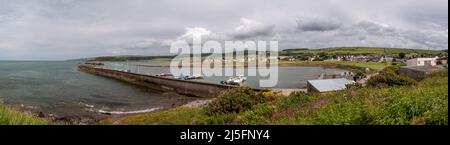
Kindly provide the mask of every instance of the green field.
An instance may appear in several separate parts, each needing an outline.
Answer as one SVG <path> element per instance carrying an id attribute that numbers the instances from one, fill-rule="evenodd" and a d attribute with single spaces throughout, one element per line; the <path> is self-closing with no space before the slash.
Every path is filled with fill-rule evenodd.
<path id="1" fill-rule="evenodd" d="M 442 71 L 412 86 L 353 88 L 345 91 L 321 94 L 315 93 L 298 93 L 287 96 L 282 96 L 278 94 L 264 94 L 267 96 L 276 96 L 275 100 L 251 106 L 251 108 L 237 113 L 211 114 L 211 110 L 207 107 L 199 108 L 191 108 L 181 107 L 161 112 L 130 116 L 116 120 L 104 120 L 99 123 L 106 124 L 162 124 L 166 125 L 175 124 L 239 124 L 249 125 L 268 124 L 293 125 L 319 125 L 321 124 L 370 125 L 435 125 L 448 124 L 448 71 Z M 236 103 L 249 101 L 239 97 Z"/>
<path id="2" fill-rule="evenodd" d="M 324 53 L 330 55 L 341 55 L 352 54 L 371 55 L 397 55 L 400 53 L 404 53 L 408 55 L 418 55 L 425 54 L 423 55 L 430 54 L 434 55 L 443 54 L 447 54 L 447 51 L 439 50 L 426 50 L 418 49 L 396 48 L 387 48 L 367 47 L 335 47 L 337 48 L 333 48 L 311 49 L 291 49 L 280 52 L 280 55 L 290 55 L 288 56 L 294 55 L 309 54 L 313 54 L 315 55 L 320 53 Z"/>
<path id="3" fill-rule="evenodd" d="M 421 55 L 437 55 L 441 54 L 445 55 L 449 54 L 447 50 L 428 50 L 418 49 L 396 48 L 389 48 L 367 47 L 336 47 L 334 48 L 308 49 L 303 48 L 301 49 L 287 49 L 279 52 L 279 56 L 285 56 L 314 55 L 322 54 L 329 55 L 373 55 L 377 56 L 386 55 L 397 56 L 401 53 L 405 53 L 407 57 L 408 56 Z M 100 61 L 131 61 L 152 60 L 157 60 L 168 61 L 172 60 L 175 56 L 100 56 L 102 57 L 91 58 L 87 60 Z M 201 55 L 203 59 L 210 55 L 210 53 L 205 53 Z"/>
<path id="4" fill-rule="evenodd" d="M 387 63 L 367 62 L 351 62 L 331 61 L 279 61 L 279 66 L 315 66 L 334 67 L 346 68 L 355 69 L 363 69 L 368 68 L 377 71 L 384 69 L 385 67 L 392 66 L 392 64 L 391 63 Z"/>
<path id="5" fill-rule="evenodd" d="M 2 104 L 0 104 L 0 125 L 45 125 L 49 123 L 47 120 L 39 118 L 16 111 Z"/>

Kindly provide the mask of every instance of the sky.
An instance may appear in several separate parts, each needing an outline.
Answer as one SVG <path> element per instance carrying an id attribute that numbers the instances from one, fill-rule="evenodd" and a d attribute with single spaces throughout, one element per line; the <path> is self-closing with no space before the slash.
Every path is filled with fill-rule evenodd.
<path id="1" fill-rule="evenodd" d="M 169 51 L 171 43 L 178 40 L 189 40 L 193 34 L 200 34 L 207 40 L 229 41 L 234 40 L 254 40 L 279 41 L 279 49 L 302 48 L 317 48 L 347 46 L 392 47 L 424 49 L 448 49 L 448 0 L 442 0 L 294 0 L 0 0 L 0 60 L 61 60 L 101 56 L 124 55 L 170 55 Z"/>

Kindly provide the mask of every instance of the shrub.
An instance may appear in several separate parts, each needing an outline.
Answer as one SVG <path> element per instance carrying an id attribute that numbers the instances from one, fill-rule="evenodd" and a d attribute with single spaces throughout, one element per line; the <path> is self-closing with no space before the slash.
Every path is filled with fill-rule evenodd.
<path id="1" fill-rule="evenodd" d="M 385 70 L 382 71 L 394 73 L 396 74 L 399 74 L 400 66 L 396 65 L 394 66 L 389 66 L 383 69 Z"/>
<path id="2" fill-rule="evenodd" d="M 341 102 L 327 106 L 321 110 L 317 112 L 317 118 L 313 118 L 309 120 L 310 125 L 311 124 L 315 124 L 338 125 L 364 125 L 371 124 L 372 117 L 367 111 L 362 103 L 358 101 L 354 102 L 344 101 L 346 102 Z"/>
<path id="3" fill-rule="evenodd" d="M 22 113 L 14 110 L 9 107 L 5 106 L 0 100 L 0 125 L 44 125 L 49 123 L 48 120 L 40 118 L 35 117 L 31 115 L 25 114 Z"/>
<path id="4" fill-rule="evenodd" d="M 362 84 L 356 83 L 352 84 L 347 84 L 346 87 L 348 89 L 358 89 L 363 88 Z"/>
<path id="5" fill-rule="evenodd" d="M 266 104 L 260 104 L 255 106 L 252 110 L 248 110 L 242 113 L 241 113 L 237 116 L 237 120 L 240 124 L 245 125 L 261 125 L 266 123 L 266 118 L 268 118 L 272 116 L 273 114 L 274 113 L 278 111 L 278 110 L 277 106 L 270 104 L 264 103 Z"/>
<path id="6" fill-rule="evenodd" d="M 205 108 L 208 115 L 220 114 L 224 114 L 231 113 L 236 114 L 251 108 L 255 105 L 262 103 L 268 102 L 272 100 L 274 100 L 275 96 L 267 96 L 262 93 L 258 92 L 256 92 L 248 88 L 237 88 L 235 89 L 227 90 L 222 93 L 222 94 L 218 96 L 218 98 L 211 103 Z"/>
<path id="7" fill-rule="evenodd" d="M 360 78 L 365 78 L 366 76 L 366 74 L 362 71 L 358 71 L 355 75 L 355 77 L 359 78 L 362 79 Z"/>
<path id="8" fill-rule="evenodd" d="M 403 59 L 406 57 L 406 54 L 402 52 L 400 54 L 399 52 L 399 56 L 402 60 Z"/>
<path id="9" fill-rule="evenodd" d="M 448 70 L 446 69 L 432 73 L 429 77 L 448 77 Z"/>
<path id="10" fill-rule="evenodd" d="M 382 72 L 378 75 L 372 77 L 367 81 L 367 85 L 370 86 L 374 87 L 393 86 L 407 86 L 416 84 L 416 81 L 410 78 L 406 77 L 400 76 L 392 72 L 388 71 L 383 71 L 385 72 Z"/>
<path id="11" fill-rule="evenodd" d="M 195 123 L 195 124 L 202 125 L 219 125 L 228 124 L 232 124 L 236 117 L 236 114 L 214 114 L 214 115 L 202 117 L 203 118 L 198 118 L 198 119 Z"/>
<path id="12" fill-rule="evenodd" d="M 279 102 L 279 106 L 282 108 L 297 107 L 295 106 L 303 105 L 309 103 L 315 99 L 318 98 L 318 94 L 313 93 L 297 92 L 293 92 L 295 93 L 291 93 L 288 97 L 283 99 L 283 100 Z"/>

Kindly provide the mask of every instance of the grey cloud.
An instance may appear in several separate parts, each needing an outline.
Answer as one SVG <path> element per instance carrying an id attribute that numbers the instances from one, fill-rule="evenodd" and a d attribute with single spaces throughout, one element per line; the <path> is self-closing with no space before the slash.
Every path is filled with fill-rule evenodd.
<path id="1" fill-rule="evenodd" d="M 297 23 L 297 28 L 302 31 L 328 31 L 335 30 L 341 27 L 342 24 L 336 19 L 330 19 L 312 18 L 300 18 L 296 21 Z"/>
<path id="2" fill-rule="evenodd" d="M 442 27 L 434 26 L 434 27 L 422 30 L 415 30 L 398 28 L 380 22 L 365 20 L 357 23 L 344 25 L 332 31 L 325 31 L 315 32 L 311 31 L 303 32 L 298 32 L 284 35 L 282 39 L 286 43 L 292 43 L 291 46 L 296 44 L 305 47 L 313 48 L 347 46 L 363 46 L 386 47 L 399 47 L 423 49 L 448 49 L 448 30 Z"/>
<path id="3" fill-rule="evenodd" d="M 153 39 L 147 39 L 145 40 L 141 40 L 124 44 L 118 48 L 122 48 L 126 50 L 151 50 L 153 48 L 162 46 L 161 45 L 161 41 Z"/>
<path id="4" fill-rule="evenodd" d="M 267 25 L 263 24 L 260 22 L 253 20 L 245 18 L 242 18 L 240 22 L 240 25 L 235 28 L 235 32 L 232 34 L 234 39 L 244 39 L 261 37 L 273 35 L 275 26 L 273 25 Z"/>
<path id="5" fill-rule="evenodd" d="M 396 28 L 391 27 L 387 24 L 377 23 L 379 22 L 367 21 L 363 21 L 353 26 L 352 28 L 356 29 L 360 29 L 364 31 L 368 34 L 375 35 L 395 35 Z"/>
<path id="6" fill-rule="evenodd" d="M 170 43 L 178 40 L 182 40 L 186 41 L 191 44 L 194 34 L 198 34 L 198 35 L 202 36 L 202 41 L 214 40 L 219 41 L 239 40 L 254 39 L 266 37 L 272 37 L 276 33 L 274 25 L 267 25 L 255 20 L 250 19 L 246 18 L 240 18 L 240 24 L 234 28 L 234 30 L 230 32 L 217 32 L 201 27 L 187 27 L 185 33 L 179 36 L 175 39 L 170 39 L 166 41 L 165 45 L 170 45 Z"/>
<path id="7" fill-rule="evenodd" d="M 373 22 L 364 21 L 356 25 L 356 29 L 361 29 L 363 33 L 358 35 L 365 35 L 375 37 L 376 39 L 380 39 L 384 40 L 383 38 L 397 39 L 402 40 L 402 43 L 397 43 L 397 45 L 401 45 L 403 43 L 407 46 L 411 43 L 417 45 L 414 47 L 426 48 L 426 49 L 430 48 L 435 49 L 443 49 L 448 48 L 448 30 L 437 30 L 433 29 L 419 30 L 413 30 L 397 28 L 384 24 L 380 24 Z"/>
<path id="8" fill-rule="evenodd" d="M 158 1 L 154 0 L 135 0 L 131 1 L 111 0 L 0 0 L 0 59 L 66 59 L 97 56 L 102 55 L 151 55 L 168 54 L 170 42 L 181 39 L 189 39 L 189 34 L 196 32 L 209 32 L 206 39 L 223 40 L 234 40 L 263 39 L 278 40 L 281 48 L 296 48 L 303 47 L 314 48 L 340 46 L 384 46 L 409 47 L 423 49 L 448 49 L 448 0 L 399 0 L 395 1 L 387 0 L 374 1 L 370 0 L 319 0 L 315 1 L 297 0 L 271 1 L 249 0 L 245 1 L 235 0 L 218 0 L 214 1 L 200 0 L 191 0 L 187 1 L 171 0 Z M 192 28 L 191 32 L 185 28 Z M 299 18 L 297 22 L 294 18 Z"/>

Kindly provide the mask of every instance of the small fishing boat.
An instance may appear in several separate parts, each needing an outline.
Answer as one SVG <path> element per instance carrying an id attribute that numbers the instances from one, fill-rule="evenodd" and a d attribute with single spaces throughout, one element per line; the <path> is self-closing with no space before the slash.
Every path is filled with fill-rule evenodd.
<path id="1" fill-rule="evenodd" d="M 115 69 L 113 70 L 124 72 L 131 72 L 131 70 L 127 69 Z"/>
<path id="2" fill-rule="evenodd" d="M 185 76 L 179 75 L 181 76 L 174 76 L 175 79 L 183 80 L 187 80 L 189 76 Z"/>
<path id="3" fill-rule="evenodd" d="M 224 81 L 222 81 L 219 83 L 226 85 L 241 86 L 247 79 L 247 78 L 241 75 L 239 75 L 235 77 L 231 77 Z"/>
<path id="4" fill-rule="evenodd" d="M 242 75 L 236 75 L 238 76 L 234 78 L 237 82 L 241 82 L 241 83 L 246 81 L 248 79 Z"/>
<path id="5" fill-rule="evenodd" d="M 188 76 L 176 76 L 173 78 L 178 79 L 184 80 L 197 79 L 203 79 L 203 75 L 198 74 L 196 75 L 190 76 L 186 75 Z"/>
<path id="6" fill-rule="evenodd" d="M 164 77 L 174 76 L 170 73 L 162 73 L 155 76 Z"/>
<path id="7" fill-rule="evenodd" d="M 189 76 L 189 79 L 203 79 L 203 75 L 199 74 L 195 74 L 197 75 Z"/>

